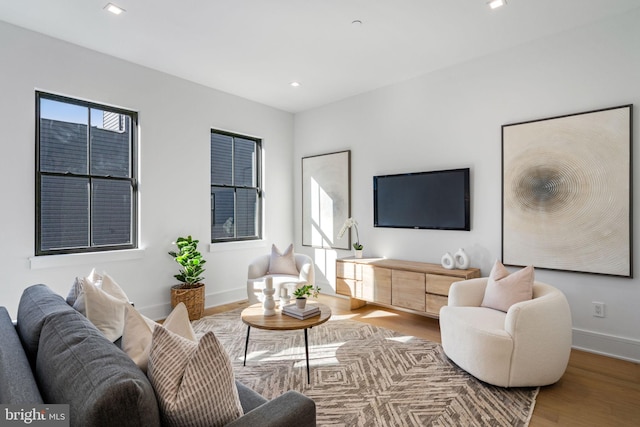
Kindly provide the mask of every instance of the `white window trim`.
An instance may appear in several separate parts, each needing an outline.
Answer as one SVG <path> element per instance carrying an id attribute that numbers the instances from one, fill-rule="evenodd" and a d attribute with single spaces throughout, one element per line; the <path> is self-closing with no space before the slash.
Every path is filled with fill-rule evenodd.
<path id="1" fill-rule="evenodd" d="M 30 269 L 33 270 L 84 265 L 91 265 L 112 262 L 136 260 L 144 258 L 145 253 L 145 249 L 138 248 L 138 249 L 119 250 L 99 252 L 93 252 L 53 255 L 41 256 L 35 256 L 29 257 Z"/>

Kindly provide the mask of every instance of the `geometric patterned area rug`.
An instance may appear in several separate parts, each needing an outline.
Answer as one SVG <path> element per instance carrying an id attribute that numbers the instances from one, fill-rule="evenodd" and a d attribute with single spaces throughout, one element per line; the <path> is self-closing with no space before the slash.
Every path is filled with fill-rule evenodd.
<path id="1" fill-rule="evenodd" d="M 236 378 L 270 400 L 288 390 L 296 390 L 315 400 L 318 426 L 528 426 L 539 388 L 502 388 L 483 383 L 459 368 L 446 357 L 440 344 L 405 335 L 383 328 L 334 316 L 326 323 L 308 330 L 311 383 L 307 385 L 307 379 L 303 331 L 269 331 L 251 328 L 246 367 L 243 362 L 247 326 L 240 320 L 240 309 L 206 317 L 194 322 L 193 326 L 198 336 L 212 330 L 230 355 Z"/>

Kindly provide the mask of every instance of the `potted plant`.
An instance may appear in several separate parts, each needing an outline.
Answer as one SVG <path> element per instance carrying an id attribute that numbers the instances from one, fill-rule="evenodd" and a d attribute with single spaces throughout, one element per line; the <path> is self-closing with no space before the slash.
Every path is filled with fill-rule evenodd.
<path id="1" fill-rule="evenodd" d="M 359 236 L 357 224 L 357 221 L 352 218 L 347 218 L 344 223 L 338 235 L 338 238 L 342 238 L 347 229 L 354 228 L 356 232 L 356 242 L 352 245 L 355 251 L 355 258 L 362 258 L 363 245 L 359 241 Z"/>
<path id="2" fill-rule="evenodd" d="M 181 267 L 178 274 L 173 276 L 183 283 L 171 286 L 171 305 L 173 309 L 179 302 L 183 302 L 187 308 L 190 320 L 196 320 L 203 316 L 205 291 L 204 283 L 200 282 L 205 278 L 201 275 L 205 270 L 202 266 L 207 262 L 196 248 L 200 240 L 194 240 L 190 235 L 186 237 L 178 237 L 175 243 L 179 251 L 172 251 L 168 252 Z"/>
<path id="3" fill-rule="evenodd" d="M 304 285 L 294 290 L 293 294 L 296 298 L 296 306 L 301 309 L 305 309 L 307 298 L 311 297 L 316 299 L 321 289 L 319 287 L 315 287 L 310 284 L 304 284 Z"/>

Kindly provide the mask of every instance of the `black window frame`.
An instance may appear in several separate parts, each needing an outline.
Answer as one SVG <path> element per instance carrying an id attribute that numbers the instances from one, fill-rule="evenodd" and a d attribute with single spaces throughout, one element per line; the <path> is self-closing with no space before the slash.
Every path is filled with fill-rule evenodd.
<path id="1" fill-rule="evenodd" d="M 35 154 L 35 255 L 40 256 L 83 253 L 93 253 L 134 249 L 138 249 L 138 117 L 137 112 L 99 103 L 41 91 L 35 91 L 35 143 L 36 147 Z M 86 174 L 80 174 L 67 171 L 63 173 L 46 171 L 41 171 L 41 150 L 40 143 L 41 131 L 40 127 L 41 119 L 41 99 L 51 100 L 79 106 L 87 108 L 90 116 L 91 109 L 95 109 L 130 116 L 130 136 L 129 177 L 117 177 L 109 175 L 92 174 L 90 168 L 91 160 L 89 143 L 87 158 L 87 167 Z M 85 178 L 89 180 L 88 201 L 89 208 L 88 221 L 88 245 L 51 249 L 42 249 L 42 211 L 41 207 L 42 193 L 41 185 L 43 176 L 60 176 Z M 94 179 L 112 181 L 127 182 L 131 185 L 130 242 L 121 244 L 95 245 L 92 238 L 92 209 L 94 204 L 93 195 L 93 186 L 90 182 Z M 88 123 L 88 128 L 92 125 Z"/>
<path id="2" fill-rule="evenodd" d="M 211 226 L 210 235 L 212 244 L 221 243 L 262 240 L 263 224 L 262 211 L 263 207 L 262 168 L 262 158 L 263 142 L 261 138 L 254 137 L 226 131 L 215 129 L 211 129 L 210 138 L 210 150 L 211 148 L 211 137 L 215 134 L 230 137 L 234 140 L 235 145 L 235 138 L 252 141 L 256 144 L 256 150 L 254 170 L 255 186 L 237 185 L 231 184 L 211 183 L 211 192 L 215 188 L 225 188 L 234 190 L 234 219 L 233 223 L 234 231 L 234 237 L 222 238 L 214 238 L 213 235 L 215 223 L 214 204 L 212 193 L 210 199 Z M 237 237 L 237 209 L 236 197 L 238 189 L 249 190 L 255 190 L 257 196 L 255 217 L 256 227 L 256 231 L 255 236 Z M 235 147 L 231 147 L 232 159 L 232 171 L 231 176 L 235 181 L 235 164 L 233 154 L 235 151 Z M 213 172 L 213 162 L 211 162 L 211 169 Z"/>

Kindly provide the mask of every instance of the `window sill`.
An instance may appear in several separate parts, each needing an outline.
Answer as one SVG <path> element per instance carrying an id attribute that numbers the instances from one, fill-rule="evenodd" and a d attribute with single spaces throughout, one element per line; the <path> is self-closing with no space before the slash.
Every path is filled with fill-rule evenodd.
<path id="1" fill-rule="evenodd" d="M 265 248 L 268 246 L 265 240 L 250 240 L 246 241 L 229 242 L 221 243 L 209 243 L 209 252 L 223 252 L 235 250 L 240 250 L 260 248 Z"/>
<path id="2" fill-rule="evenodd" d="M 74 266 L 109 262 L 126 261 L 140 259 L 144 257 L 145 249 L 132 249 L 130 250 L 112 251 L 85 253 L 57 255 L 35 256 L 29 258 L 31 270 L 44 269 L 48 268 Z"/>

